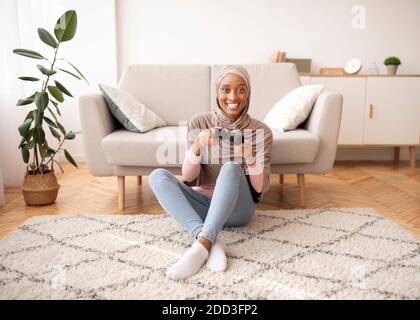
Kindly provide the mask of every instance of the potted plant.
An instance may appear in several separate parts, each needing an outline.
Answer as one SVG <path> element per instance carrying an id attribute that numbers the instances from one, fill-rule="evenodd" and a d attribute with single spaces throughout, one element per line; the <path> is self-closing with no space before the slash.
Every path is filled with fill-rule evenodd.
<path id="1" fill-rule="evenodd" d="M 54 30 L 55 37 L 45 29 L 38 27 L 38 34 L 41 41 L 53 49 L 53 59 L 49 60 L 39 53 L 28 49 L 14 49 L 13 53 L 29 58 L 45 61 L 48 65 L 37 64 L 36 66 L 43 78 L 28 76 L 20 76 L 19 79 L 24 81 L 41 82 L 40 90 L 25 98 L 17 101 L 17 106 L 28 106 L 32 108 L 18 129 L 21 139 L 19 146 L 24 162 L 28 164 L 22 188 L 24 198 L 27 205 L 43 205 L 53 203 L 56 199 L 59 187 L 54 171 L 55 164 L 64 172 L 59 162 L 54 158 L 62 151 L 69 162 L 77 168 L 77 165 L 70 153 L 63 146 L 64 142 L 76 138 L 76 132 L 67 131 L 60 122 L 61 115 L 59 106 L 64 100 L 64 96 L 72 97 L 70 91 L 60 82 L 56 78 L 57 74 L 64 73 L 79 80 L 83 79 L 88 82 L 82 74 L 75 66 L 65 59 L 56 57 L 61 44 L 70 40 L 74 37 L 77 27 L 77 15 L 74 9 L 66 12 L 57 20 Z M 56 147 L 47 141 L 46 134 L 47 129 L 58 142 Z M 64 69 L 64 64 L 72 68 L 72 72 Z"/>
<path id="2" fill-rule="evenodd" d="M 398 66 L 402 63 L 401 62 L 399 58 L 394 56 L 392 56 L 385 59 L 384 63 L 387 68 L 387 74 L 390 75 L 395 75 L 397 71 Z"/>

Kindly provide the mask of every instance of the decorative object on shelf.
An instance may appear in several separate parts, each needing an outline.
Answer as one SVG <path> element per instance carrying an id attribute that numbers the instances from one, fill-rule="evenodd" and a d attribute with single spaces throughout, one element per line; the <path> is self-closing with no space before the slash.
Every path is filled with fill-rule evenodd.
<path id="1" fill-rule="evenodd" d="M 345 75 L 344 69 L 342 68 L 321 68 L 320 70 L 320 74 L 323 75 Z"/>
<path id="2" fill-rule="evenodd" d="M 68 74 L 79 80 L 83 79 L 88 82 L 82 74 L 73 64 L 62 58 L 57 58 L 58 49 L 61 43 L 69 41 L 74 37 L 77 27 L 77 15 L 74 9 L 66 12 L 57 20 L 54 30 L 55 37 L 45 29 L 38 27 L 38 34 L 41 41 L 55 50 L 52 61 L 37 52 L 26 49 L 14 49 L 13 53 L 30 58 L 49 62 L 48 66 L 38 64 L 37 68 L 46 78 L 42 80 L 36 77 L 28 76 L 19 76 L 19 80 L 35 82 L 42 81 L 41 89 L 28 97 L 17 101 L 17 106 L 33 106 L 32 110 L 28 112 L 24 122 L 19 126 L 18 130 L 22 138 L 19 146 L 21 150 L 23 161 L 28 164 L 22 188 L 24 198 L 27 205 L 44 205 L 52 203 L 56 200 L 59 187 L 54 171 L 54 164 L 58 165 L 62 172 L 64 171 L 55 157 L 61 150 L 69 162 L 77 168 L 76 162 L 67 150 L 62 148 L 64 141 L 75 139 L 77 132 L 67 131 L 59 121 L 61 113 L 58 105 L 64 101 L 64 96 L 73 97 L 72 95 L 62 83 L 54 79 L 54 85 L 48 83 L 59 71 Z M 54 148 L 47 140 L 44 128 L 49 130 L 58 142 L 58 147 Z M 64 63 L 72 68 L 72 72 L 64 69 Z M 32 153 L 32 161 L 30 162 L 30 153 Z"/>
<path id="3" fill-rule="evenodd" d="M 276 51 L 276 53 L 275 54 L 272 62 L 274 63 L 285 62 L 286 60 L 286 52 Z"/>
<path id="4" fill-rule="evenodd" d="M 398 67 L 401 63 L 400 59 L 399 58 L 395 56 L 390 56 L 392 57 L 389 57 L 384 60 L 384 64 L 387 68 L 387 74 L 390 75 L 395 75 L 397 71 Z"/>
<path id="5" fill-rule="evenodd" d="M 353 58 L 349 60 L 348 60 L 345 65 L 344 70 L 346 74 L 356 74 L 361 70 L 362 66 L 361 60 L 357 58 Z"/>
<path id="6" fill-rule="evenodd" d="M 369 67 L 368 70 L 368 74 L 371 75 L 379 75 L 380 73 L 379 69 L 376 63 L 374 63 L 373 66 Z"/>
<path id="7" fill-rule="evenodd" d="M 298 72 L 301 73 L 305 73 L 309 74 L 311 71 L 311 59 L 298 59 L 286 58 L 286 62 L 294 63 L 296 66 Z"/>

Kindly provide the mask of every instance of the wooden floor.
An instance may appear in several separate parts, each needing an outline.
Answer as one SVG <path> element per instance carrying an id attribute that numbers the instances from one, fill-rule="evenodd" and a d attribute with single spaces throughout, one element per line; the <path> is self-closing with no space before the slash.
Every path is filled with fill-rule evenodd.
<path id="1" fill-rule="evenodd" d="M 307 208 L 346 207 L 367 207 L 374 208 L 385 216 L 399 224 L 414 234 L 420 237 L 420 168 L 410 168 L 407 161 L 401 161 L 398 165 L 391 162 L 337 162 L 331 172 L 325 175 L 305 175 L 306 188 Z M 57 174 L 61 187 L 57 201 L 52 205 L 40 207 L 26 206 L 24 202 L 19 188 L 6 188 L 6 205 L 0 208 L 0 238 L 21 224 L 30 217 L 40 215 L 93 214 L 137 214 L 148 213 L 158 214 L 164 212 L 148 185 L 147 177 L 143 177 L 143 186 L 137 186 L 137 177 L 126 177 L 126 210 L 117 210 L 117 177 L 94 177 L 89 174 L 86 165 L 81 164 L 77 170 L 69 165 L 64 167 L 65 174 Z M 283 185 L 279 185 L 279 175 L 271 175 L 271 186 L 263 201 L 256 206 L 258 210 L 289 209 L 298 208 L 299 201 L 296 175 L 285 175 Z"/>

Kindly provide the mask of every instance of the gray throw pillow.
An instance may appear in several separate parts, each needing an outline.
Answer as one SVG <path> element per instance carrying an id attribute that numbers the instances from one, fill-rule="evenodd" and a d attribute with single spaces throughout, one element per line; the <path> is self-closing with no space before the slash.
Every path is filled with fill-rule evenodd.
<path id="1" fill-rule="evenodd" d="M 102 93 L 107 104 L 111 112 L 122 125 L 128 130 L 133 132 L 144 133 L 158 127 L 166 126 L 166 122 L 159 117 L 156 113 L 146 108 L 146 106 L 139 101 L 132 95 L 120 89 L 109 86 L 103 84 L 99 84 L 99 88 Z"/>

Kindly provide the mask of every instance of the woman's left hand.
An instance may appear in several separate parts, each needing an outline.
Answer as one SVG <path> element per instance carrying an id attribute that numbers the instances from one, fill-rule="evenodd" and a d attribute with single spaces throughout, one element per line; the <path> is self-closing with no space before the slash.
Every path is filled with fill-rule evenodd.
<path id="1" fill-rule="evenodd" d="M 253 154 L 252 148 L 252 144 L 248 143 L 242 143 L 244 144 L 234 145 L 234 149 L 235 155 L 241 155 L 247 165 L 249 164 L 250 165 L 254 164 L 256 161 L 256 159 L 254 155 Z"/>

